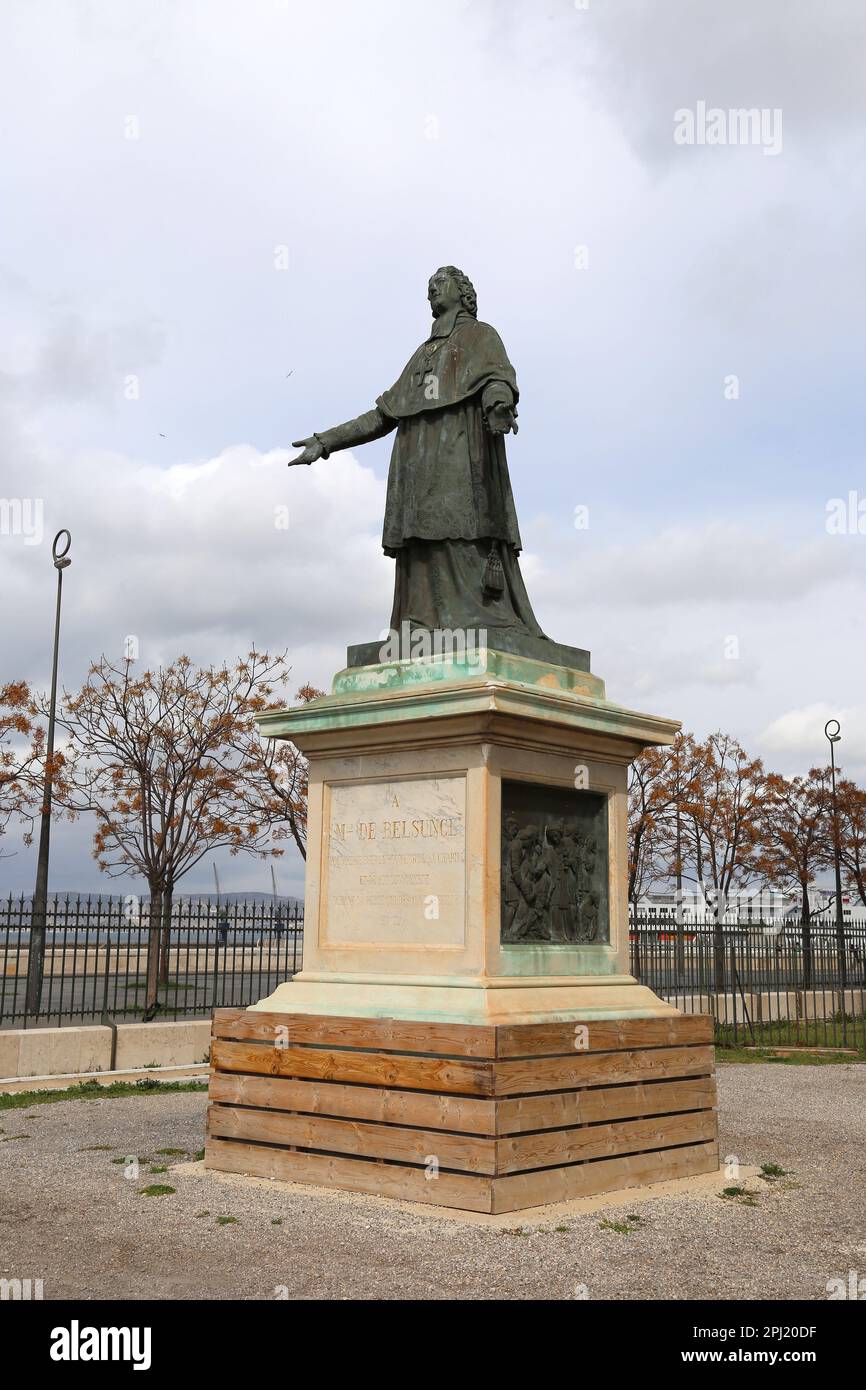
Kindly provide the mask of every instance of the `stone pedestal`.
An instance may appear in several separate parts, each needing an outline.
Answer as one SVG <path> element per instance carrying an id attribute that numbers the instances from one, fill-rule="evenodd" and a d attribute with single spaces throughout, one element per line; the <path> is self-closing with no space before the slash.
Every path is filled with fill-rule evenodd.
<path id="1" fill-rule="evenodd" d="M 651 1017 L 676 1012 L 628 974 L 626 781 L 628 764 L 646 745 L 671 742 L 678 724 L 631 712 L 605 701 L 602 682 L 590 674 L 482 649 L 473 661 L 457 657 L 348 669 L 335 679 L 333 695 L 296 710 L 266 715 L 260 722 L 264 735 L 290 738 L 309 758 L 309 799 L 303 972 L 254 1008 L 475 1023 L 534 1022 L 557 1018 Z M 510 814 L 531 843 L 528 852 L 556 859 L 547 841 L 550 826 L 568 822 L 584 841 L 592 834 L 596 851 L 591 869 L 566 866 L 554 888 L 540 864 L 530 874 L 537 901 L 521 940 L 509 939 L 507 895 L 522 890 L 503 882 L 503 853 L 507 859 Z M 576 898 L 580 873 L 596 889 L 596 921 L 585 928 L 562 912 L 552 926 L 546 918 L 543 896 Z M 576 861 L 580 850 L 571 839 L 568 850 Z"/>
<path id="2" fill-rule="evenodd" d="M 207 1163 L 284 1177 L 503 1211 L 566 1195 L 713 1168 L 717 1163 L 710 1035 L 701 1019 L 687 1019 L 628 974 L 627 766 L 643 747 L 671 742 L 679 725 L 610 704 L 598 677 L 581 670 L 482 648 L 435 658 L 350 667 L 335 678 L 333 693 L 298 709 L 262 716 L 262 734 L 291 739 L 310 760 L 303 971 L 235 1020 L 228 1035 L 216 1034 Z M 455 1181 L 428 1184 L 423 1169 L 430 1155 Z M 515 1138 L 526 1129 L 555 1132 L 545 1142 Z M 486 1185 L 455 1180 L 466 1173 L 486 1174 Z M 515 1181 L 518 1173 L 542 1170 L 545 1179 Z M 402 1165 L 405 1183 L 398 1184 L 389 1163 Z M 479 1139 L 473 1148 L 460 1137 L 467 1128 Z M 402 1139 L 392 1131 L 398 1117 L 406 1121 Z M 604 1077 L 616 1084 L 592 1096 Z"/>

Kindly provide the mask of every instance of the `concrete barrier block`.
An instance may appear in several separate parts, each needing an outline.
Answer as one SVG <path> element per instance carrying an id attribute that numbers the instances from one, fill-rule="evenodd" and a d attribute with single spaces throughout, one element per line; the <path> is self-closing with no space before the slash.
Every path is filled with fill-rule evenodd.
<path id="1" fill-rule="evenodd" d="M 16 1030 L 19 1038 L 18 1076 L 38 1076 L 76 1074 L 83 1072 L 111 1069 L 111 1029 L 103 1025 L 74 1027 Z"/>
<path id="2" fill-rule="evenodd" d="M 798 1015 L 797 991 L 764 991 L 754 995 L 758 1009 L 758 1022 L 770 1022 L 791 1019 L 795 1019 Z"/>
<path id="3" fill-rule="evenodd" d="M 841 1007 L 841 999 L 831 989 L 826 990 L 801 990 L 798 995 L 798 1017 L 806 1021 L 831 1019 L 836 1011 Z"/>
<path id="4" fill-rule="evenodd" d="M 686 1014 L 713 1014 L 712 996 L 705 994 L 698 995 L 674 995 L 664 996 L 665 1001 Z"/>
<path id="5" fill-rule="evenodd" d="M 844 1011 L 849 1017 L 862 1018 L 866 1013 L 866 989 L 862 988 L 844 990 Z"/>
<path id="6" fill-rule="evenodd" d="M 117 1030 L 115 1069 L 120 1070 L 145 1067 L 155 1064 L 162 1066 L 185 1065 L 202 1061 L 210 1047 L 211 1020 L 159 1022 L 120 1025 Z"/>
<path id="7" fill-rule="evenodd" d="M 20 1045 L 20 1030 L 6 1030 L 0 1032 L 0 1077 L 5 1078 L 18 1076 L 18 1072 Z"/>
<path id="8" fill-rule="evenodd" d="M 751 993 L 740 994 L 724 993 L 711 996 L 711 1011 L 719 1023 L 730 1025 L 736 1023 L 737 1027 L 748 1027 L 747 1018 L 753 1023 L 758 1019 L 759 997 Z"/>

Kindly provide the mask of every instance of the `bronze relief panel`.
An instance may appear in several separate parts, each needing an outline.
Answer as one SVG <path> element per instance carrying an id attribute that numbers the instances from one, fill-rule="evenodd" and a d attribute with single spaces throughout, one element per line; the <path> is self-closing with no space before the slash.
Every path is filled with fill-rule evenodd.
<path id="1" fill-rule="evenodd" d="M 604 944 L 610 941 L 608 877 L 608 821 L 607 798 L 603 793 L 567 789 L 521 782 L 502 782 L 501 913 L 501 939 L 504 944 Z"/>

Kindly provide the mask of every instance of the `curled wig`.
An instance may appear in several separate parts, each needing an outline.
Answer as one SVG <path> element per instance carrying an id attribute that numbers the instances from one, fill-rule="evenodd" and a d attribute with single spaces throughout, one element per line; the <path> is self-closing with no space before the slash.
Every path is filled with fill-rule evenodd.
<path id="1" fill-rule="evenodd" d="M 469 278 L 457 267 L 448 265 L 440 268 L 445 271 L 453 278 L 460 292 L 462 306 L 473 318 L 477 318 L 477 296 L 473 285 Z"/>

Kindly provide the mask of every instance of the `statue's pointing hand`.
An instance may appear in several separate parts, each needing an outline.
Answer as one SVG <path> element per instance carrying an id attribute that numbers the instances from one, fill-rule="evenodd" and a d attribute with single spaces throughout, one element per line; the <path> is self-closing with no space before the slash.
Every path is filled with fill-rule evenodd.
<path id="1" fill-rule="evenodd" d="M 487 427 L 493 434 L 505 434 L 511 431 L 516 435 L 518 429 L 514 409 L 503 402 L 496 402 L 488 407 L 486 414 Z"/>
<path id="2" fill-rule="evenodd" d="M 316 435 L 308 438 L 292 442 L 292 447 L 300 448 L 304 451 L 295 458 L 288 461 L 287 466 L 310 465 L 325 456 L 326 450 Z"/>

